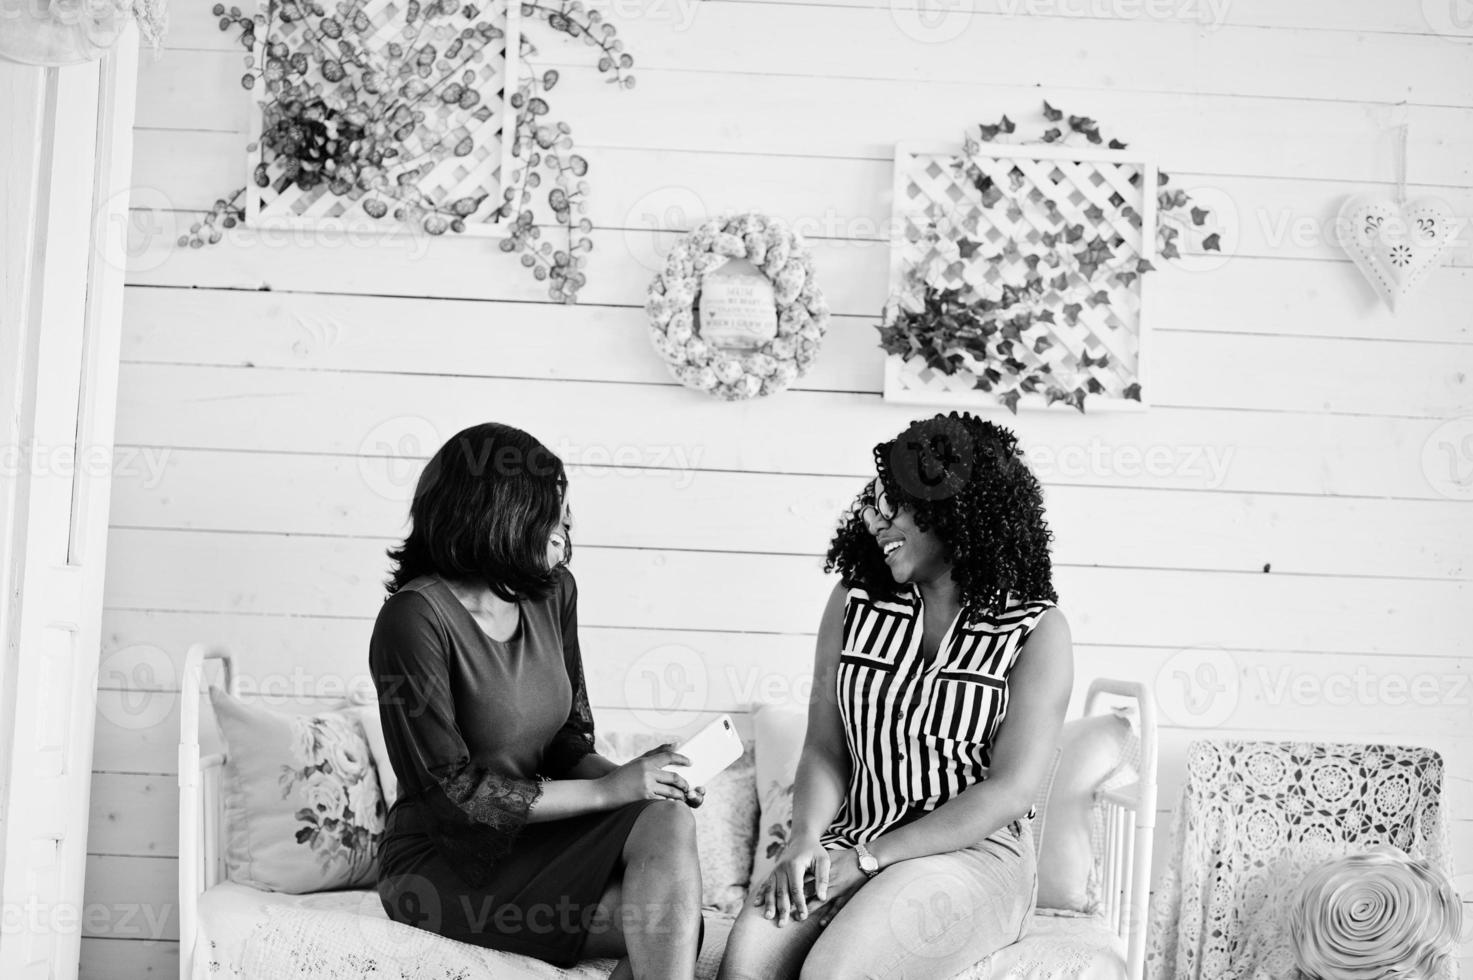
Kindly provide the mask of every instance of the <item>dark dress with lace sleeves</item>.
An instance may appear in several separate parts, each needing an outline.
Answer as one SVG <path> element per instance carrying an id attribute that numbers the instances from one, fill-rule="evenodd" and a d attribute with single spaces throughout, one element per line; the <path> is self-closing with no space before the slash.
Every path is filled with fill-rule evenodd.
<path id="1" fill-rule="evenodd" d="M 594 751 L 594 723 L 585 685 L 577 628 L 576 583 L 571 574 L 566 574 L 560 592 L 560 614 L 563 651 L 572 694 L 572 701 L 567 720 L 549 743 L 543 758 L 542 772 L 552 778 L 564 778 L 582 758 Z"/>
<path id="2" fill-rule="evenodd" d="M 564 778 L 593 747 L 594 731 L 577 639 L 576 584 L 564 569 L 555 590 L 543 600 L 520 602 L 517 630 L 505 642 L 491 639 L 443 581 L 425 576 L 407 583 L 381 606 L 370 643 L 370 666 L 378 692 L 386 746 L 400 789 L 380 845 L 378 891 L 390 918 L 463 941 L 537 957 L 562 966 L 576 962 L 587 934 L 589 915 L 615 877 L 627 836 L 647 801 L 561 820 L 528 822 L 546 779 Z"/>

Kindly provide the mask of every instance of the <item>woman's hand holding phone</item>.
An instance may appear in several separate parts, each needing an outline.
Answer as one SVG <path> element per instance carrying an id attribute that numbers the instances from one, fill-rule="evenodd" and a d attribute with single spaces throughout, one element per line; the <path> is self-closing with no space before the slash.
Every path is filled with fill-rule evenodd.
<path id="1" fill-rule="evenodd" d="M 601 777 L 598 781 L 605 792 L 608 800 L 615 807 L 642 800 L 663 799 L 683 800 L 692 806 L 699 806 L 704 798 L 704 788 L 692 789 L 684 778 L 677 772 L 662 768 L 669 765 L 690 766 L 690 759 L 674 750 L 673 743 L 666 743 L 647 752 Z"/>

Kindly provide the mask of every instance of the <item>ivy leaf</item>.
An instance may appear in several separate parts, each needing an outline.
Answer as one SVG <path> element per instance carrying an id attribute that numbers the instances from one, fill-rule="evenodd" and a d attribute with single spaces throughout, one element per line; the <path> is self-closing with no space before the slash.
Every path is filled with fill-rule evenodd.
<path id="1" fill-rule="evenodd" d="M 1104 214 L 1103 209 L 1096 204 L 1092 204 L 1084 210 L 1084 214 L 1090 221 L 1098 223 L 1104 219 Z"/>
<path id="2" fill-rule="evenodd" d="M 1063 119 L 1064 113 L 1054 107 L 1046 100 L 1043 103 L 1043 113 L 1046 120 L 1052 122 L 1056 122 Z"/>
<path id="3" fill-rule="evenodd" d="M 1034 343 L 1033 350 L 1035 354 L 1041 355 L 1047 350 L 1054 346 L 1052 340 L 1047 336 L 1039 336 Z"/>
<path id="4" fill-rule="evenodd" d="M 1202 245 L 1203 249 L 1209 251 L 1216 251 L 1221 252 L 1221 237 L 1219 233 L 1214 233 L 1204 238 Z"/>
<path id="5" fill-rule="evenodd" d="M 1098 290 L 1088 298 L 1088 302 L 1093 306 L 1108 305 L 1110 300 L 1108 293 L 1104 290 Z"/>
<path id="6" fill-rule="evenodd" d="M 1009 409 L 1012 414 L 1016 415 L 1018 410 L 1018 405 L 1020 398 L 1020 393 L 1018 389 L 1014 389 L 998 395 L 998 401 Z"/>
<path id="7" fill-rule="evenodd" d="M 1122 271 L 1116 274 L 1116 279 L 1124 285 L 1128 287 L 1140 276 L 1137 272 L 1128 271 Z"/>
<path id="8" fill-rule="evenodd" d="M 971 259 L 977 252 L 980 248 L 980 243 L 974 240 L 963 238 L 957 244 L 959 255 L 964 259 Z"/>
<path id="9" fill-rule="evenodd" d="M 898 323 L 893 325 L 879 325 L 877 329 L 881 335 L 880 347 L 885 353 L 899 355 L 903 357 L 908 356 L 911 352 L 911 343 L 904 329 Z"/>
<path id="10" fill-rule="evenodd" d="M 1136 272 L 1142 275 L 1154 271 L 1156 267 L 1148 259 L 1140 258 L 1136 265 Z"/>
<path id="11" fill-rule="evenodd" d="M 1067 273 L 1062 273 L 1051 281 L 1050 285 L 1053 289 L 1061 291 L 1068 289 L 1070 281 Z"/>
<path id="12" fill-rule="evenodd" d="M 1068 244 L 1073 244 L 1082 240 L 1085 233 L 1085 229 L 1083 225 L 1070 225 L 1065 228 L 1064 233 L 1064 241 Z"/>
<path id="13" fill-rule="evenodd" d="M 1207 217 L 1211 214 L 1208 210 L 1193 206 L 1190 212 L 1192 223 L 1196 226 L 1200 227 L 1204 225 Z"/>
<path id="14" fill-rule="evenodd" d="M 1105 389 L 1102 383 L 1097 378 L 1091 378 L 1087 381 L 1085 386 L 1089 393 L 1094 394 L 1103 394 Z"/>
<path id="15" fill-rule="evenodd" d="M 1141 401 L 1141 385 L 1138 383 L 1133 383 L 1124 388 L 1123 395 L 1125 398 L 1137 401 Z"/>
<path id="16" fill-rule="evenodd" d="M 1016 126 L 1005 113 L 999 123 L 999 127 L 1002 133 L 1011 134 L 1016 131 Z"/>
<path id="17" fill-rule="evenodd" d="M 1111 150 L 1124 150 L 1128 148 L 1127 144 L 1117 139 L 1111 139 L 1108 145 Z"/>
<path id="18" fill-rule="evenodd" d="M 1069 303 L 1064 306 L 1062 311 L 1067 321 L 1070 325 L 1074 325 L 1078 323 L 1079 314 L 1082 310 L 1082 305 L 1078 303 Z"/>
<path id="19" fill-rule="evenodd" d="M 1063 136 L 1062 132 L 1059 128 L 1054 127 L 1045 131 L 1042 136 L 1042 142 L 1047 143 L 1052 143 L 1060 141 Z"/>
<path id="20" fill-rule="evenodd" d="M 1167 242 L 1161 251 L 1162 257 L 1169 260 L 1179 258 L 1181 254 L 1177 246 L 1174 242 Z"/>
<path id="21" fill-rule="evenodd" d="M 979 126 L 980 133 L 980 137 L 983 141 L 990 142 L 994 141 L 1001 131 L 1000 125 L 986 125 L 984 124 Z"/>
<path id="22" fill-rule="evenodd" d="M 1054 313 L 1050 310 L 1045 309 L 1036 313 L 1034 319 L 1036 323 L 1056 324 L 1056 320 Z M 1040 339 L 1046 340 L 1046 337 L 1041 337 Z"/>
<path id="23" fill-rule="evenodd" d="M 990 186 L 983 191 L 981 199 L 984 207 L 989 209 L 993 207 L 1003 199 L 1003 193 L 994 186 Z"/>

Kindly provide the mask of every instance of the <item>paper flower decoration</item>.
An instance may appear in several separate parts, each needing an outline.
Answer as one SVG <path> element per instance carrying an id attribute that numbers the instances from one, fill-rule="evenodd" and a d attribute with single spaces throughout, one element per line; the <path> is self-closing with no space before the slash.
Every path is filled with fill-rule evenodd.
<path id="1" fill-rule="evenodd" d="M 1434 976 L 1463 932 L 1461 901 L 1445 875 L 1424 861 L 1412 858 L 1393 847 L 1385 846 L 1333 860 L 1308 872 L 1290 909 L 1289 931 L 1299 969 L 1312 980 L 1418 980 Z"/>

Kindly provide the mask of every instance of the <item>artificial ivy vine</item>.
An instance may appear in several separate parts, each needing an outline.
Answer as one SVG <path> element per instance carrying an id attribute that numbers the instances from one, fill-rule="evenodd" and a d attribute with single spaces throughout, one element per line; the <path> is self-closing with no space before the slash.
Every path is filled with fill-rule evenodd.
<path id="1" fill-rule="evenodd" d="M 1042 393 L 1049 405 L 1061 401 L 1083 412 L 1086 398 L 1106 391 L 1096 372 L 1111 367 L 1109 353 L 1080 354 L 1069 377 L 1061 377 L 1042 356 L 1054 344 L 1058 326 L 1077 326 L 1084 308 L 1110 303 L 1107 287 L 1115 282 L 1127 286 L 1155 268 L 1149 260 L 1115 253 L 1125 242 L 1078 223 L 1062 222 L 1052 199 L 1043 203 L 1063 229 L 1040 235 L 1035 252 L 1024 254 L 1016 242 L 1008 242 L 1002 256 L 1020 263 L 1027 272 L 1003 282 L 995 294 L 983 295 L 973 286 L 949 287 L 961 266 L 976 255 L 983 244 L 964 233 L 931 225 L 923 239 L 931 248 L 927 267 L 908 270 L 906 284 L 913 296 L 911 307 L 892 301 L 879 329 L 881 349 L 904 359 L 921 358 L 930 369 L 950 376 L 966 370 L 975 376 L 974 387 L 992 394 L 1015 414 L 1022 394 Z M 1182 239 L 1196 239 L 1196 247 L 1206 251 L 1221 251 L 1221 235 L 1209 225 L 1210 211 L 1193 205 L 1186 191 L 1169 187 L 1169 174 L 1157 173 L 1157 253 L 1164 259 L 1179 258 Z M 984 210 L 1006 203 L 1014 221 L 1023 215 L 1008 193 L 1023 185 L 1022 173 L 1013 168 L 1013 188 L 1003 189 L 975 163 L 985 145 L 1018 134 L 1018 125 L 1005 114 L 997 123 L 983 124 L 966 141 L 958 164 L 963 179 L 979 193 Z M 1045 102 L 1036 143 L 1065 145 L 1082 140 L 1095 145 L 1107 144 L 1095 120 L 1069 115 Z M 1137 381 L 1124 387 L 1121 396 L 1139 401 L 1142 389 Z M 1094 224 L 1105 215 L 1093 204 L 1083 214 Z M 1120 214 L 1138 225 L 1143 217 L 1125 205 Z M 1124 150 L 1127 144 L 1110 138 L 1109 149 Z M 1141 174 L 1134 174 L 1130 181 L 1138 186 Z"/>
<path id="2" fill-rule="evenodd" d="M 408 0 L 398 40 L 382 45 L 367 40 L 382 27 L 371 22 L 363 0 L 342 0 L 329 11 L 319 0 L 271 0 L 265 12 L 246 17 L 238 7 L 214 6 L 221 31 L 237 30 L 239 42 L 248 52 L 242 87 L 263 90 L 261 135 L 248 149 L 266 148 L 282 165 L 278 189 L 294 184 L 305 191 L 325 184 L 334 196 L 355 196 L 366 215 L 414 224 L 430 235 L 463 232 L 471 215 L 508 222 L 501 250 L 521 253 L 520 262 L 557 302 L 574 302 L 586 279 L 584 269 L 592 245 L 587 208 L 589 163 L 575 151 L 569 124 L 552 118 L 548 95 L 559 82 L 558 70 L 537 68 L 538 48 L 523 29 L 520 46 L 523 74 L 507 101 L 515 116 L 510 128 L 515 163 L 496 209 L 482 211 L 490 190 L 449 199 L 432 199 L 415 181 L 434 165 L 423 151 L 447 145 L 450 137 L 424 105 L 429 99 L 452 104 L 484 123 L 494 110 L 482 103 L 474 69 L 485 50 L 506 39 L 504 32 L 482 17 L 482 8 L 459 0 Z M 614 85 L 633 88 L 632 60 L 614 26 L 580 0 L 540 0 L 520 5 L 524 27 L 536 20 L 555 33 L 578 39 L 598 49 L 597 69 Z M 243 220 L 244 187 L 221 199 L 179 239 L 178 245 L 197 248 L 212 244 Z M 256 32 L 267 30 L 275 19 L 295 26 L 296 42 L 273 41 L 257 60 Z M 460 157 L 475 152 L 474 138 L 462 135 L 449 151 Z M 252 175 L 258 187 L 273 181 L 263 160 Z"/>

